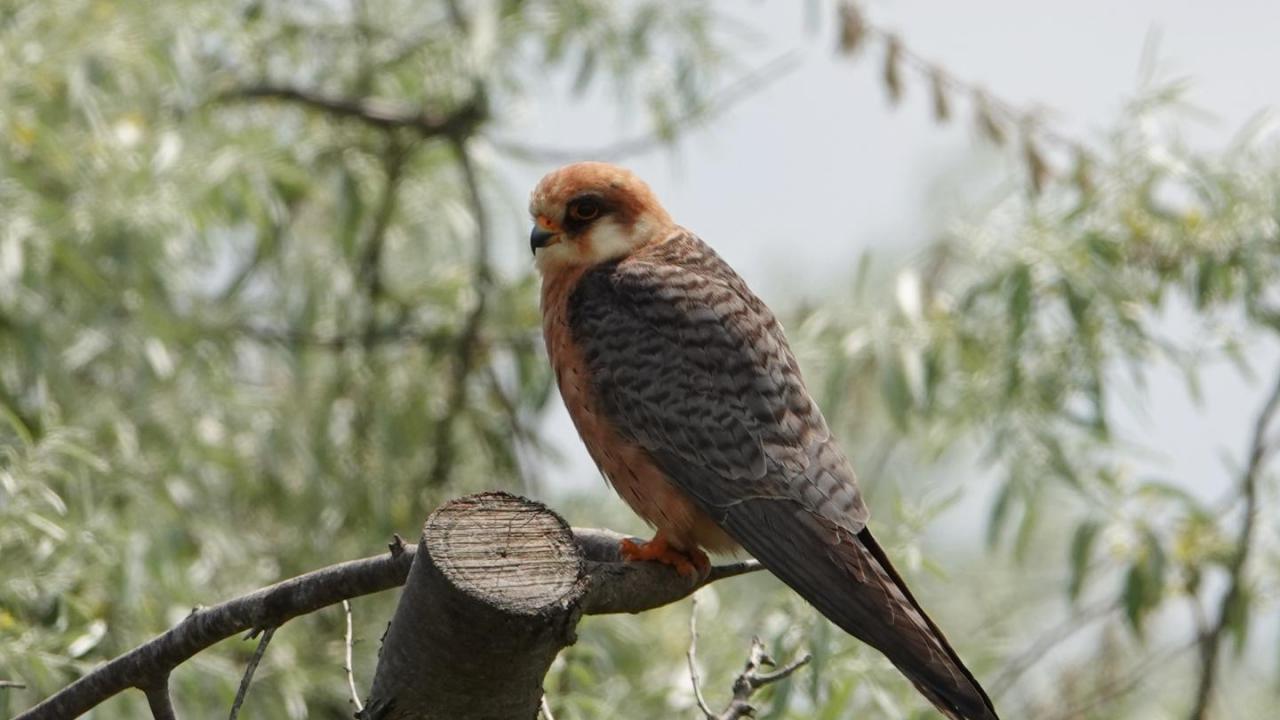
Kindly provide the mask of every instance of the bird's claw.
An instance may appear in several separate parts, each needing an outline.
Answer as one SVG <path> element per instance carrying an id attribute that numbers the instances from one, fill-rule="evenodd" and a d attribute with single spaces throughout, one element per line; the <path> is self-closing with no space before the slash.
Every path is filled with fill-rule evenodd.
<path id="1" fill-rule="evenodd" d="M 709 573 L 711 565 L 708 556 L 698 548 L 680 550 L 672 547 L 663 535 L 659 534 L 647 542 L 640 542 L 630 539 L 623 539 L 620 544 L 620 553 L 625 561 L 654 561 L 670 565 L 683 577 L 705 578 Z"/>

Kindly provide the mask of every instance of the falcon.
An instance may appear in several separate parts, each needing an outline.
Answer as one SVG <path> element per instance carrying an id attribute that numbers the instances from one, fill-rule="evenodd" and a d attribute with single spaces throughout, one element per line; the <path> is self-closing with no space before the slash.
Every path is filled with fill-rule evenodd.
<path id="1" fill-rule="evenodd" d="M 705 552 L 747 551 L 839 627 L 883 653 L 935 707 L 951 720 L 998 720 L 991 700 L 914 597 L 866 526 L 869 515 L 851 466 L 807 389 L 778 319 L 711 247 L 675 222 L 643 181 L 627 170 L 605 163 L 583 162 L 563 167 L 545 176 L 531 193 L 530 210 L 535 222 L 529 239 L 541 280 L 541 308 L 545 342 L 564 403 L 593 460 L 626 503 L 656 530 L 649 543 L 622 542 L 625 559 L 665 561 L 683 574 L 704 573 L 710 565 Z"/>

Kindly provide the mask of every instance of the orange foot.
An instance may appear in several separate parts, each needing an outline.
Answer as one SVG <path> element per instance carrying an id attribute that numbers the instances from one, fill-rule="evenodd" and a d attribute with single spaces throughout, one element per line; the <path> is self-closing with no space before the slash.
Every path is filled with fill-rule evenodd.
<path id="1" fill-rule="evenodd" d="M 681 576 L 694 576 L 705 577 L 710 571 L 710 562 L 708 556 L 696 547 L 689 550 L 682 550 L 672 547 L 662 533 L 658 532 L 650 542 L 639 543 L 629 539 L 622 540 L 620 544 L 620 553 L 625 561 L 655 561 L 673 566 Z"/>

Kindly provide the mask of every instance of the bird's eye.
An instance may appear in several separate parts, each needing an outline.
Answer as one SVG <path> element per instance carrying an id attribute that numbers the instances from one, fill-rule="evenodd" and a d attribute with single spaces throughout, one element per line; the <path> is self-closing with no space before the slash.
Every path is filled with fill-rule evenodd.
<path id="1" fill-rule="evenodd" d="M 577 201 L 571 204 L 568 211 L 571 218 L 578 221 L 589 221 L 594 219 L 599 216 L 601 209 L 600 204 L 594 199 L 586 198 Z"/>

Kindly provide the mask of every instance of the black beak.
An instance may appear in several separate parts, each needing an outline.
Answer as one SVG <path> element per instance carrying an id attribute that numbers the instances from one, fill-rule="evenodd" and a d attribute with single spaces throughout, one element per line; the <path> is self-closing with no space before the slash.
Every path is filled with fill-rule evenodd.
<path id="1" fill-rule="evenodd" d="M 546 246 L 549 240 L 557 234 L 556 232 L 542 228 L 541 226 L 535 224 L 531 232 L 530 239 L 530 245 L 532 253 L 536 256 L 537 249 Z"/>

